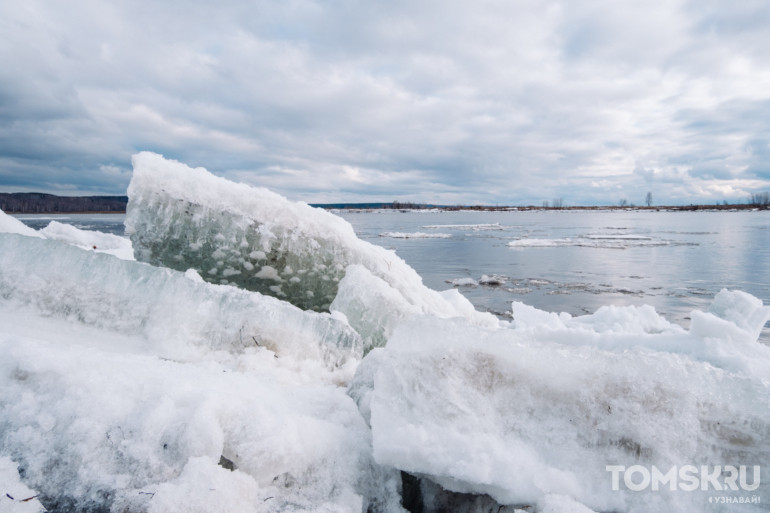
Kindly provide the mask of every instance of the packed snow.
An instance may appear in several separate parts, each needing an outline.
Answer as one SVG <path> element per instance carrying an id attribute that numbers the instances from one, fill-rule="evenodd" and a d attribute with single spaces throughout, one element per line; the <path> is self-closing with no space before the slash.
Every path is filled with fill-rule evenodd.
<path id="1" fill-rule="evenodd" d="M 400 513 L 407 511 L 473 513 L 632 512 L 763 511 L 770 487 L 753 471 L 770 463 L 770 349 L 756 340 L 770 316 L 770 308 L 743 291 L 720 291 L 708 311 L 693 311 L 689 330 L 668 322 L 651 307 L 604 307 L 583 317 L 543 311 L 519 302 L 512 303 L 510 323 L 476 311 L 456 288 L 434 292 L 394 253 L 357 239 L 350 225 L 331 214 L 143 152 L 135 157 L 126 225 L 132 241 L 53 223 L 39 232 L 0 212 L 0 471 L 1 512 L 273 512 L 302 511 Z M 645 473 L 692 466 L 700 480 L 694 489 L 677 473 L 659 488 L 638 486 Z M 505 275 L 455 279 L 453 286 L 505 284 Z M 619 469 L 636 469 L 631 479 Z"/>

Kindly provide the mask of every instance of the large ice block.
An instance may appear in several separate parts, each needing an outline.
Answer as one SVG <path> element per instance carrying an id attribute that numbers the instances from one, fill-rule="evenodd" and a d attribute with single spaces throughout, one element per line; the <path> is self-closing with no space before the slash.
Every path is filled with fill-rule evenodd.
<path id="1" fill-rule="evenodd" d="M 143 152 L 133 156 L 134 171 L 128 190 L 126 225 L 138 260 L 179 270 L 195 268 L 207 282 L 230 284 L 284 299 L 304 309 L 327 310 L 337 294 L 339 284 L 351 264 L 359 265 L 394 289 L 409 308 L 441 317 L 469 316 L 483 323 L 495 323 L 492 315 L 459 309 L 439 293 L 424 286 L 419 275 L 393 252 L 357 238 L 350 224 L 329 212 L 297 202 L 291 202 L 268 190 L 235 183 L 213 175 L 201 168 L 193 168 L 148 152 Z"/>

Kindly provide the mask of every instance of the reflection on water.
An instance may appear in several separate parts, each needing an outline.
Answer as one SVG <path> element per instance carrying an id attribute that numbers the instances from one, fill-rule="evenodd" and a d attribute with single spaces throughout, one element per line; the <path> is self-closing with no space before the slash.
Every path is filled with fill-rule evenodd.
<path id="1" fill-rule="evenodd" d="M 747 291 L 770 305 L 770 212 L 612 212 L 592 211 L 462 212 L 408 212 L 377 211 L 338 213 L 352 224 L 360 238 L 393 249 L 419 272 L 428 287 L 440 290 L 455 286 L 480 309 L 491 311 L 503 317 L 511 314 L 510 301 L 521 301 L 544 310 L 563 311 L 576 315 L 591 313 L 603 305 L 635 305 L 650 304 L 671 321 L 688 326 L 690 310 L 707 308 L 715 294 L 723 288 Z M 53 219 L 79 227 L 124 235 L 123 214 L 68 214 L 59 216 L 23 215 L 17 217 L 33 228 L 43 228 Z M 761 338 L 770 344 L 770 328 L 766 327 Z"/>

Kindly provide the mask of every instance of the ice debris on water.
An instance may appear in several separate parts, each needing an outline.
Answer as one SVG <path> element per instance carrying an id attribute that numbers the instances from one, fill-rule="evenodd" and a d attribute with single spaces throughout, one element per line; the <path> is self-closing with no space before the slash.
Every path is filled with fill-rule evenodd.
<path id="1" fill-rule="evenodd" d="M 57 223 L 37 232 L 0 212 L 0 488 L 1 511 L 127 512 L 131 513 L 328 511 L 358 513 L 452 512 L 685 512 L 705 510 L 715 492 L 730 499 L 766 497 L 770 486 L 763 481 L 747 495 L 740 490 L 614 488 L 608 465 L 664 471 L 691 464 L 707 473 L 729 465 L 765 468 L 770 458 L 770 348 L 756 341 L 770 314 L 759 299 L 738 291 L 720 291 L 708 312 L 693 312 L 689 330 L 667 322 L 651 307 L 605 307 L 585 316 L 546 312 L 515 301 L 510 323 L 476 311 L 455 287 L 440 293 L 426 288 L 413 270 L 391 252 L 358 240 L 347 222 L 265 191 L 235 184 L 153 154 L 137 154 L 127 224 L 139 262 L 115 259 L 129 246 L 121 241 L 71 230 Z M 738 500 L 722 504 L 720 511 L 747 511 Z M 96 240 L 105 247 L 106 255 L 92 250 Z"/>

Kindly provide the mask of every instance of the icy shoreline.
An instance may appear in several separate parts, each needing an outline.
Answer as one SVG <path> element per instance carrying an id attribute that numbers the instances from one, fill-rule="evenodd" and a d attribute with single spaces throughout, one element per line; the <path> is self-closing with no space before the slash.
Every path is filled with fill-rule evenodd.
<path id="1" fill-rule="evenodd" d="M 433 291 L 395 254 L 357 239 L 346 221 L 267 192 L 232 183 L 145 152 L 136 156 L 127 221 L 133 244 L 53 223 L 39 232 L 0 212 L 0 406 L 0 475 L 14 478 L 7 484 L 38 496 L 40 507 L 2 489 L 1 511 L 30 511 L 30 505 L 56 511 L 202 512 L 231 511 L 313 511 L 388 512 L 453 510 L 474 513 L 494 508 L 504 511 L 691 511 L 704 509 L 714 491 L 614 489 L 608 466 L 664 469 L 688 464 L 701 468 L 766 467 L 770 455 L 770 359 L 770 349 L 756 342 L 770 310 L 754 297 L 738 291 L 721 291 L 708 312 L 694 312 L 689 331 L 667 322 L 650 307 L 606 307 L 586 316 L 549 313 L 515 302 L 510 323 L 476 311 L 457 290 Z M 720 494 L 767 499 L 767 484 Z M 728 504 L 718 511 L 748 511 Z"/>

